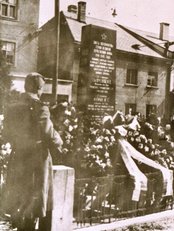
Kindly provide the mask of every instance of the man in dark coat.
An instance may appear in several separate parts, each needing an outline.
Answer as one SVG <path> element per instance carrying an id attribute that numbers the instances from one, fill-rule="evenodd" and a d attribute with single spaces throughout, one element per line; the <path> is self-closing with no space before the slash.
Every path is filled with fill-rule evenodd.
<path id="1" fill-rule="evenodd" d="M 52 121 L 50 119 L 50 115 L 49 108 L 40 101 L 40 96 L 41 96 L 44 84 L 44 79 L 39 73 L 31 73 L 26 77 L 25 84 L 25 93 L 21 95 L 21 99 L 19 101 L 8 106 L 5 114 L 4 131 L 4 136 L 7 141 L 11 143 L 13 151 L 11 157 L 8 168 L 6 193 L 4 201 L 7 212 L 11 214 L 14 227 L 21 231 L 30 231 L 34 230 L 35 222 L 39 217 L 39 230 L 42 231 L 51 229 L 51 212 L 53 208 L 52 193 L 52 158 L 49 151 L 50 148 L 56 150 L 59 154 L 63 142 L 58 132 L 53 127 Z"/>

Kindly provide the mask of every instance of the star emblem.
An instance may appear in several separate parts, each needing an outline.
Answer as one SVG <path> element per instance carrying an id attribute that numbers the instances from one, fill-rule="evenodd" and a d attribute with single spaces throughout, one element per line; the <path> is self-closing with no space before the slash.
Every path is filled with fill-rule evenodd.
<path id="1" fill-rule="evenodd" d="M 102 40 L 106 40 L 107 38 L 107 36 L 104 32 L 102 35 L 101 33 L 101 38 Z"/>

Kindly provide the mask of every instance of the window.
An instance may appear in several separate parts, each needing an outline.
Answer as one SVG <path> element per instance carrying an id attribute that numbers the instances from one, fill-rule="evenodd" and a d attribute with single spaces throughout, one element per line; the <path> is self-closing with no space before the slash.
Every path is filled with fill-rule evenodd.
<path id="1" fill-rule="evenodd" d="M 148 73 L 147 86 L 156 87 L 157 87 L 158 77 L 158 73 L 156 72 L 150 72 Z"/>
<path id="2" fill-rule="evenodd" d="M 129 84 L 137 85 L 137 79 L 138 73 L 137 69 L 127 69 L 126 83 Z"/>
<path id="3" fill-rule="evenodd" d="M 0 15 L 6 17 L 14 19 L 16 19 L 17 15 L 17 0 L 4 0 L 0 1 Z"/>
<path id="4" fill-rule="evenodd" d="M 6 59 L 6 62 L 9 64 L 14 64 L 15 58 L 15 43 L 2 41 L 1 43 L 2 45 L 2 50 L 3 54 Z"/>
<path id="5" fill-rule="evenodd" d="M 125 115 L 129 114 L 134 115 L 136 114 L 136 104 L 131 104 L 127 103 L 126 105 L 125 103 Z"/>

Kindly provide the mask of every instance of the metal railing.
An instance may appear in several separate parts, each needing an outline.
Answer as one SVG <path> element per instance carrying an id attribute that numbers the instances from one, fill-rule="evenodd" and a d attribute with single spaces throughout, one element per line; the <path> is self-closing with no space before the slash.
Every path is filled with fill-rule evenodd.
<path id="1" fill-rule="evenodd" d="M 173 197 L 164 197 L 163 190 L 162 180 L 162 176 L 160 172 L 154 172 L 145 174 L 148 179 L 148 190 L 141 193 L 139 201 L 132 201 L 132 194 L 134 187 L 134 182 L 132 178 L 128 175 L 119 175 L 115 176 L 111 175 L 104 177 L 90 178 L 76 179 L 75 184 L 74 207 L 74 220 L 76 223 L 76 228 L 81 227 L 88 225 L 104 223 L 126 218 L 129 217 L 133 217 L 152 213 L 157 212 L 164 210 L 171 209 L 173 204 Z"/>

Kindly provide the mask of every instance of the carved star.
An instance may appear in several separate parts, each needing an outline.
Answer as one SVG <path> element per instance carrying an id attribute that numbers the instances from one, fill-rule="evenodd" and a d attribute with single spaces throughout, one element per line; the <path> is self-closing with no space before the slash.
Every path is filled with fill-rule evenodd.
<path id="1" fill-rule="evenodd" d="M 102 40 L 106 40 L 107 39 L 107 35 L 105 33 L 101 34 L 101 36 Z"/>

